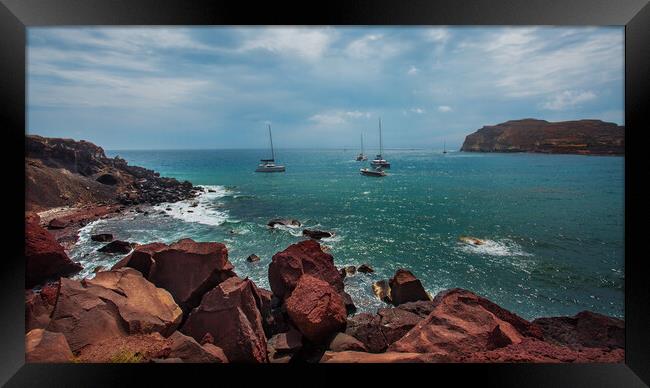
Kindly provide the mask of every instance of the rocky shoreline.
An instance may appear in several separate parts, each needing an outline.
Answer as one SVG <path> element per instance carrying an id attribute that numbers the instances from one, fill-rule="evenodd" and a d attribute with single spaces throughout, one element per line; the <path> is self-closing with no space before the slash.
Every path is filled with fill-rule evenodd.
<path id="1" fill-rule="evenodd" d="M 68 278 L 82 268 L 68 257 L 65 248 L 75 243 L 79 228 L 94 220 L 131 212 L 147 212 L 138 206 L 193 198 L 199 190 L 188 183 L 162 178 L 155 172 L 105 158 L 101 149 L 89 143 L 34 137 L 27 163 L 41 164 L 31 176 L 45 185 L 49 179 L 66 179 L 75 185 L 51 185 L 40 188 L 49 191 L 43 200 L 28 180 L 28 212 L 25 218 L 25 327 L 26 361 L 31 362 L 198 362 L 274 363 L 301 362 L 345 363 L 430 362 L 624 362 L 624 321 L 584 310 L 573 317 L 548 317 L 528 321 L 469 290 L 453 289 L 431 296 L 411 271 L 400 268 L 392 278 L 374 283 L 373 290 L 387 305 L 374 313 L 356 313 L 354 302 L 345 289 L 345 276 L 366 276 L 374 270 L 367 264 L 337 268 L 333 257 L 317 240 L 333 233 L 306 229 L 303 240 L 273 255 L 268 271 L 270 290 L 261 289 L 251 279 L 239 277 L 228 257 L 228 247 L 221 242 L 197 242 L 188 237 L 170 244 L 159 242 L 142 245 L 116 240 L 109 234 L 92 235 L 92 239 L 106 243 L 103 249 L 126 254 L 111 269 L 99 269 L 92 279 L 75 280 Z M 269 228 L 277 224 L 301 226 L 298 220 L 278 219 L 269 221 Z M 88 195 L 84 186 L 91 181 L 103 188 Z M 162 195 L 153 192 L 167 186 Z M 61 204 L 75 197 L 75 203 Z"/>

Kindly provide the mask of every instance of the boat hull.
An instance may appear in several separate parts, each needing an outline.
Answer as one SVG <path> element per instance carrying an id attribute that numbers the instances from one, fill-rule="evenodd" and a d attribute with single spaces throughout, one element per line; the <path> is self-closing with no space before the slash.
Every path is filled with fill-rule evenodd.
<path id="1" fill-rule="evenodd" d="M 360 172 L 362 175 L 376 177 L 382 177 L 386 176 L 386 173 L 382 171 L 370 170 L 365 169 L 361 169 Z"/>
<path id="2" fill-rule="evenodd" d="M 283 166 L 277 166 L 273 167 L 259 167 L 254 171 L 257 172 L 268 172 L 266 173 L 273 172 L 285 172 L 285 167 Z"/>
<path id="3" fill-rule="evenodd" d="M 381 162 L 371 161 L 371 165 L 377 167 L 386 168 L 390 168 L 390 163 L 386 162 Z"/>

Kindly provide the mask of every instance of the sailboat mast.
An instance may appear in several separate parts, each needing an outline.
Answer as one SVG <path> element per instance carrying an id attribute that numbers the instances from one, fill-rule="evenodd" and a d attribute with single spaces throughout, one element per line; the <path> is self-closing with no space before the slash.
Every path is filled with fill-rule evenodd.
<path id="1" fill-rule="evenodd" d="M 270 142 L 271 146 L 272 158 L 272 160 L 276 159 L 274 157 L 274 152 L 272 139 L 271 130 L 270 124 L 267 124 L 269 132 Z"/>
<path id="2" fill-rule="evenodd" d="M 363 143 L 363 133 L 361 133 L 361 152 L 362 156 L 364 152 Z"/>
<path id="3" fill-rule="evenodd" d="M 379 126 L 380 144 L 380 155 L 383 155 L 383 148 L 382 135 L 381 118 L 379 118 Z"/>

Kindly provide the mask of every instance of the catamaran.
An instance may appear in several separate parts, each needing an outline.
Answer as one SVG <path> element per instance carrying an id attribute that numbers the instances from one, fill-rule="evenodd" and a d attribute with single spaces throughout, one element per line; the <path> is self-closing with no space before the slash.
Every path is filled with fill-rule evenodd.
<path id="1" fill-rule="evenodd" d="M 270 141 L 271 151 L 271 159 L 261 159 L 257 169 L 254 171 L 259 172 L 285 172 L 285 165 L 276 165 L 275 162 L 274 151 L 270 124 L 267 124 L 268 128 Z"/>
<path id="2" fill-rule="evenodd" d="M 367 161 L 368 159 L 368 157 L 364 154 L 363 141 L 363 133 L 361 133 L 361 151 L 357 157 L 356 156 L 356 161 Z"/>
<path id="3" fill-rule="evenodd" d="M 382 157 L 383 151 L 382 133 L 381 128 L 381 118 L 379 118 L 379 132 L 380 146 L 380 150 L 379 154 L 376 155 L 375 159 L 371 161 L 371 165 L 375 167 L 388 168 L 390 168 L 390 163 Z"/>

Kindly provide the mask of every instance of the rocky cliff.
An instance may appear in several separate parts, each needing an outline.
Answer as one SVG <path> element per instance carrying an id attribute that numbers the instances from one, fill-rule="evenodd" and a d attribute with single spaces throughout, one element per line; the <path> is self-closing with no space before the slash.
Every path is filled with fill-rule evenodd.
<path id="1" fill-rule="evenodd" d="M 597 120 L 586 120 L 555 122 L 533 119 L 524 119 L 520 120 L 513 120 L 492 126 L 486 126 L 467 136 L 460 151 L 479 152 L 529 152 L 571 154 L 608 155 L 624 155 L 625 149 L 624 134 L 625 130 L 623 126 Z"/>
<path id="2" fill-rule="evenodd" d="M 132 205 L 148 203 L 153 204 L 176 201 L 191 198 L 195 189 L 190 182 L 180 182 L 172 178 L 164 178 L 154 171 L 136 166 L 130 166 L 125 160 L 118 157 L 108 158 L 102 148 L 86 141 L 76 141 L 71 139 L 49 138 L 29 134 L 26 138 L 26 210 L 39 211 L 55 207 L 102 203 Z"/>

